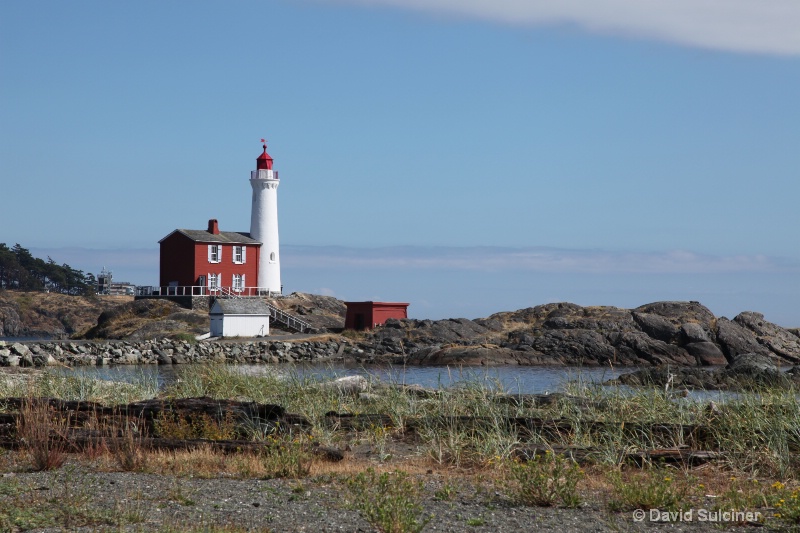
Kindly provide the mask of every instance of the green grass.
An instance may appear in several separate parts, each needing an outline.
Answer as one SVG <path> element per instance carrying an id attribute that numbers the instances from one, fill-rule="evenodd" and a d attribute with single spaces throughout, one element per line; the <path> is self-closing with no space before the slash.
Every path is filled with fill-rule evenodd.
<path id="1" fill-rule="evenodd" d="M 682 446 L 719 453 L 718 469 L 739 478 L 786 483 L 766 492 L 732 481 L 715 488 L 716 501 L 726 509 L 767 509 L 787 524 L 800 524 L 800 474 L 800 403 L 796 391 L 766 390 L 716 397 L 714 403 L 675 396 L 660 389 L 609 388 L 578 382 L 568 386 L 566 395 L 546 404 L 498 402 L 498 385 L 477 372 L 457 385 L 420 393 L 405 390 L 401 383 L 387 383 L 369 377 L 365 396 L 330 385 L 330 379 L 284 367 L 265 366 L 263 375 L 247 375 L 234 366 L 218 365 L 183 365 L 178 379 L 160 394 L 154 381 L 126 384 L 102 382 L 76 374 L 49 371 L 33 373 L 26 381 L 0 380 L 0 411 L 8 411 L 1 397 L 50 397 L 117 404 L 160 395 L 165 398 L 197 397 L 232 398 L 279 405 L 311 422 L 309 431 L 272 432 L 253 426 L 248 438 L 271 444 L 264 453 L 231 455 L 223 461 L 229 465 L 228 475 L 245 478 L 313 479 L 310 442 L 336 446 L 370 447 L 370 455 L 358 468 L 380 464 L 395 469 L 398 440 L 412 446 L 411 458 L 426 463 L 424 468 L 491 473 L 489 493 L 514 505 L 573 507 L 585 500 L 583 474 L 576 464 L 558 454 L 535 455 L 534 461 L 514 462 L 520 449 L 582 450 L 583 458 L 602 478 L 603 501 L 610 511 L 621 512 L 639 508 L 680 509 L 703 503 L 689 470 L 674 469 L 642 459 L 636 465 L 629 460 L 632 453 Z M 394 520 L 410 531 L 426 520 L 416 506 L 422 494 L 442 503 L 461 495 L 462 487 L 448 484 L 426 494 L 410 475 L 398 473 L 379 474 L 368 470 L 345 486 L 362 513 L 377 512 L 369 521 L 389 531 Z M 0 480 L 0 529 L 62 527 L 64 523 L 106 524 L 108 520 L 79 501 L 70 508 L 44 504 L 40 495 Z M 223 439 L 242 432 L 238 421 L 214 422 L 199 420 L 192 425 L 164 418 L 157 425 L 157 432 L 166 436 Z M 107 443 L 119 469 L 136 471 L 148 468 L 134 431 L 122 431 Z M 332 427 L 326 413 L 385 416 L 389 418 L 345 432 Z M 408 497 L 395 508 L 367 488 L 371 483 L 393 494 L 401 487 Z M 207 477 L 217 475 L 218 458 L 209 457 Z M 524 421 L 533 419 L 559 422 L 544 429 Z M 133 522 L 139 513 L 135 504 L 123 510 Z M 10 462 L 0 451 L 0 469 Z"/>
<path id="2" fill-rule="evenodd" d="M 0 404 L 3 397 L 42 397 L 81 401 L 92 401 L 109 405 L 122 404 L 155 397 L 158 393 L 157 378 L 143 375 L 133 383 L 111 382 L 86 375 L 78 371 L 66 369 L 50 369 L 15 375 L 4 379 L 0 376 Z"/>
<path id="3" fill-rule="evenodd" d="M 800 401 L 794 391 L 774 390 L 741 393 L 716 399 L 713 409 L 708 402 L 672 396 L 659 389 L 611 389 L 581 382 L 568 386 L 568 396 L 546 406 L 515 405 L 496 401 L 497 385 L 479 374 L 452 387 L 440 388 L 427 395 L 409 394 L 398 384 L 380 382 L 374 378 L 369 382 L 369 399 L 324 385 L 321 378 L 289 370 L 272 369 L 264 375 L 244 375 L 232 366 L 197 366 L 184 368 L 180 380 L 165 392 L 170 397 L 208 396 L 218 398 L 243 398 L 258 402 L 279 404 L 290 412 L 303 415 L 313 424 L 313 436 L 324 443 L 336 438 L 325 424 L 325 412 L 389 415 L 394 430 L 401 431 L 412 426 L 423 442 L 422 452 L 439 464 L 461 466 L 478 465 L 509 458 L 521 442 L 557 447 L 581 447 L 591 450 L 592 459 L 599 464 L 620 465 L 628 452 L 688 445 L 696 449 L 719 451 L 732 468 L 754 475 L 774 475 L 783 479 L 800 470 Z M 571 425 L 571 430 L 559 433 L 533 431 L 532 435 L 523 436 L 506 422 L 516 417 L 561 420 Z M 379 445 L 390 437 L 387 428 L 374 428 L 364 437 Z"/>

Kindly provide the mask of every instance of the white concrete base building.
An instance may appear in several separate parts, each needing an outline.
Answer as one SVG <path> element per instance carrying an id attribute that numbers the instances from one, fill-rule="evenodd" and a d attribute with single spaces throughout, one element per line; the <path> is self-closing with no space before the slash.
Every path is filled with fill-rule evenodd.
<path id="1" fill-rule="evenodd" d="M 270 309 L 262 299 L 217 299 L 212 306 L 209 313 L 210 321 L 210 331 L 212 337 L 260 337 L 269 335 Z"/>

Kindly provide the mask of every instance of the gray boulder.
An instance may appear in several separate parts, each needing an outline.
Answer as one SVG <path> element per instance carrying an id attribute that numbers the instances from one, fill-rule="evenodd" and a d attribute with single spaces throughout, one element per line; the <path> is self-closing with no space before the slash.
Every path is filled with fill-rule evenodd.
<path id="1" fill-rule="evenodd" d="M 692 301 L 687 302 L 683 301 L 664 301 L 647 304 L 639 307 L 633 310 L 638 313 L 645 313 L 658 315 L 670 321 L 675 324 L 681 324 L 693 322 L 709 328 L 715 319 L 714 314 L 707 308 L 698 302 Z"/>
<path id="2" fill-rule="evenodd" d="M 702 341 L 698 342 L 691 342 L 685 345 L 684 349 L 697 360 L 698 365 L 703 366 L 715 366 L 728 364 L 725 356 L 717 345 L 709 341 Z"/>
<path id="3" fill-rule="evenodd" d="M 59 364 L 57 360 L 49 353 L 44 353 L 40 352 L 32 356 L 33 365 L 37 367 L 52 366 Z"/>
<path id="4" fill-rule="evenodd" d="M 727 366 L 725 370 L 741 373 L 756 373 L 768 371 L 769 372 L 778 372 L 778 367 L 772 359 L 763 355 L 755 353 L 747 353 L 736 356 Z"/>
<path id="5" fill-rule="evenodd" d="M 364 376 L 357 375 L 353 376 L 347 376 L 335 379 L 334 381 L 320 383 L 318 386 L 324 389 L 332 389 L 337 391 L 342 394 L 350 394 L 357 395 L 367 390 L 369 385 L 367 380 Z"/>
<path id="6" fill-rule="evenodd" d="M 770 351 L 759 343 L 756 337 L 748 330 L 736 322 L 733 322 L 721 316 L 717 321 L 717 340 L 727 360 L 730 361 L 742 354 L 751 353 L 768 356 Z"/>
<path id="7" fill-rule="evenodd" d="M 681 347 L 653 338 L 642 332 L 623 332 L 610 335 L 613 344 L 617 350 L 619 364 L 634 364 L 645 362 L 655 365 L 668 364 L 673 364 L 694 366 L 697 360 Z"/>
<path id="8" fill-rule="evenodd" d="M 544 330 L 541 335 L 535 335 L 531 337 L 533 350 L 561 360 L 570 365 L 590 365 L 620 362 L 615 360 L 616 351 L 605 336 L 596 331 L 581 329 L 554 329 L 552 330 Z"/>
<path id="9" fill-rule="evenodd" d="M 792 362 L 800 362 L 800 338 L 792 332 L 765 320 L 763 314 L 752 312 L 742 312 L 734 318 L 734 322 L 753 333 L 758 343 L 782 358 Z"/>
<path id="10" fill-rule="evenodd" d="M 656 314 L 633 312 L 632 315 L 636 322 L 647 335 L 657 340 L 668 343 L 672 342 L 679 336 L 680 328 L 665 318 Z"/>
<path id="11" fill-rule="evenodd" d="M 691 322 L 682 324 L 680 328 L 683 342 L 687 344 L 692 343 L 707 342 L 711 341 L 708 331 L 705 329 L 698 323 Z"/>
<path id="12" fill-rule="evenodd" d="M 25 356 L 31 357 L 32 353 L 27 346 L 20 343 L 15 343 L 11 345 L 10 349 L 12 353 L 17 355 L 21 357 L 27 357 Z"/>
<path id="13" fill-rule="evenodd" d="M 167 353 L 163 350 L 159 349 L 154 351 L 157 355 L 157 363 L 160 365 L 173 365 L 173 360 L 172 356 Z"/>
<path id="14" fill-rule="evenodd" d="M 21 336 L 24 332 L 25 328 L 21 320 L 17 311 L 14 307 L 7 305 L 0 305 L 0 336 L 13 337 Z"/>

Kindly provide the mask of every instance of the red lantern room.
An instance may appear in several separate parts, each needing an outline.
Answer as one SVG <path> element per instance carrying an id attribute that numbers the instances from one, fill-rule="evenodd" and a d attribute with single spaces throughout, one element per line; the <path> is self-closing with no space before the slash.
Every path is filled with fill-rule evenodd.
<path id="1" fill-rule="evenodd" d="M 262 170 L 266 169 L 271 171 L 273 167 L 273 160 L 271 156 L 267 152 L 267 147 L 265 139 L 261 139 L 263 146 L 263 152 L 257 159 L 257 170 Z"/>

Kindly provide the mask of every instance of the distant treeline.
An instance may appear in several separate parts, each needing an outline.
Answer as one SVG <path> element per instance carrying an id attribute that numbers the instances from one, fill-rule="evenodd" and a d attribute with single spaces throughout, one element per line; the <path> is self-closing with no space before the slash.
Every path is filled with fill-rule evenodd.
<path id="1" fill-rule="evenodd" d="M 4 243 L 0 243 L 0 289 L 43 290 L 74 295 L 86 295 L 95 293 L 97 285 L 95 276 L 73 268 L 66 264 L 59 265 L 48 256 L 47 261 L 33 257 L 29 251 L 18 244 L 11 248 Z"/>

